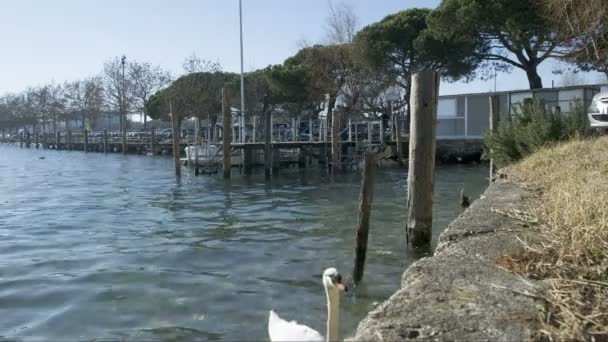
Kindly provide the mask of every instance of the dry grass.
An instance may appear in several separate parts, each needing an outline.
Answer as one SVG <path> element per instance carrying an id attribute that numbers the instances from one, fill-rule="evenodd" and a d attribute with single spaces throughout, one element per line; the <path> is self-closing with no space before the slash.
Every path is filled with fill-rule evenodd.
<path id="1" fill-rule="evenodd" d="M 608 340 L 608 137 L 594 139 L 574 141 L 542 149 L 518 163 L 506 169 L 509 178 L 532 187 L 541 189 L 539 200 L 533 212 L 539 219 L 544 242 L 540 245 L 531 247 L 527 253 L 502 257 L 499 262 L 502 266 L 535 279 L 541 279 L 547 285 L 546 310 L 543 314 L 544 328 L 540 336 L 553 340 L 575 339 L 580 340 Z"/>

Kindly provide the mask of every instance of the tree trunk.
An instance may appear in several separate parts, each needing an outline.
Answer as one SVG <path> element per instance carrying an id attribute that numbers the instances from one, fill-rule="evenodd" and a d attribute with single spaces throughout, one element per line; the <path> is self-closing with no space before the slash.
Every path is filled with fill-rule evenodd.
<path id="1" fill-rule="evenodd" d="M 147 115 L 145 111 L 144 112 L 143 114 L 144 118 L 144 129 L 147 129 Z"/>
<path id="2" fill-rule="evenodd" d="M 539 89 L 543 87 L 542 80 L 538 73 L 537 68 L 537 66 L 530 66 L 525 70 L 529 83 L 530 89 Z"/>

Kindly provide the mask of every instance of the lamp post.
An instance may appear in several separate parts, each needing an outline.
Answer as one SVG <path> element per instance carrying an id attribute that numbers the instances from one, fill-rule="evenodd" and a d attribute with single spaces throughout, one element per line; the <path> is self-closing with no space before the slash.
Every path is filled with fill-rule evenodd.
<path id="1" fill-rule="evenodd" d="M 242 13 L 242 0 L 239 0 L 239 10 L 240 32 L 240 52 L 241 74 L 240 78 L 241 80 L 240 88 L 241 94 L 241 124 L 240 137 L 241 143 L 245 143 L 245 102 L 244 83 L 244 79 L 243 56 L 243 36 Z"/>
<path id="2" fill-rule="evenodd" d="M 124 54 L 121 59 L 122 75 L 122 84 L 120 105 L 122 129 L 122 154 L 126 154 L 127 147 L 126 130 L 126 125 L 127 121 L 125 115 L 126 117 L 125 98 L 125 71 L 126 57 Z"/>

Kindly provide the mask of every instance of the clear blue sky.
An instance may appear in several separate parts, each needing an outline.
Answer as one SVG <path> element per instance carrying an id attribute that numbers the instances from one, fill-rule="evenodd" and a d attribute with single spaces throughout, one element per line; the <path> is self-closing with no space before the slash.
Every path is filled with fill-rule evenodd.
<path id="1" fill-rule="evenodd" d="M 181 73 L 181 64 L 185 57 L 195 53 L 202 58 L 220 62 L 225 71 L 239 71 L 238 0 L 112 0 L 94 1 L 72 0 L 0 0 L 0 30 L 2 34 L 0 54 L 0 93 L 17 91 L 54 80 L 60 82 L 86 77 L 100 72 L 104 61 L 111 57 L 125 54 L 128 58 L 158 64 L 176 74 Z M 304 39 L 312 43 L 322 41 L 328 5 L 327 0 L 243 0 L 245 52 L 245 69 L 250 70 L 272 64 L 280 63 L 298 50 L 298 42 Z M 351 3 L 363 26 L 379 20 L 388 14 L 411 7 L 436 7 L 440 0 L 346 0 Z M 460 83 L 442 84 L 441 94 L 489 91 L 494 88 L 494 82 L 475 81 L 467 84 Z M 516 71 L 509 75 L 499 75 L 497 89 L 502 90 L 528 87 L 523 72 Z M 551 62 L 540 69 L 546 86 L 550 86 L 552 79 L 560 84 L 560 77 L 550 73 L 555 67 Z M 585 75 L 586 82 L 593 83 L 600 81 L 599 74 Z"/>

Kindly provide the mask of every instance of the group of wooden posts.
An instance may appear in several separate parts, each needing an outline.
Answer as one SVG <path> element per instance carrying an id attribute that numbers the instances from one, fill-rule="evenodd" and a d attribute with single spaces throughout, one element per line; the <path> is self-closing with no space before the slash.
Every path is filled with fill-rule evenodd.
<path id="1" fill-rule="evenodd" d="M 408 215 L 406 225 L 406 238 L 408 245 L 410 241 L 414 247 L 429 245 L 432 237 L 432 212 L 434 188 L 436 139 L 437 104 L 440 80 L 436 71 L 424 71 L 412 76 L 412 88 L 410 100 L 411 109 L 407 199 Z M 373 181 L 376 156 L 371 152 L 366 152 L 360 195 L 359 214 L 357 225 L 353 280 L 357 285 L 363 278 L 369 231 L 370 216 L 373 197 Z M 493 94 L 490 99 L 489 130 L 496 130 L 499 119 L 499 97 Z M 490 182 L 495 180 L 495 164 L 491 160 L 490 169 Z"/>
<path id="2" fill-rule="evenodd" d="M 40 144 L 39 139 L 39 135 L 35 133 L 34 136 L 34 143 L 37 147 L 41 144 L 44 149 L 47 149 L 49 145 L 54 145 L 54 149 L 59 150 L 62 145 L 61 142 L 62 137 L 60 132 L 58 131 L 51 134 L 54 138 L 54 142 L 48 140 L 48 134 L 42 134 L 43 140 Z M 69 129 L 64 133 L 66 134 L 65 138 L 64 149 L 73 150 L 76 143 L 73 138 L 73 131 Z M 24 146 L 28 148 L 31 146 L 31 134 L 28 130 L 19 134 L 20 146 L 22 149 Z M 88 153 L 90 139 L 89 137 L 90 131 L 84 128 L 82 131 L 83 140 L 82 138 L 83 151 Z M 109 152 L 108 131 L 104 128 L 102 136 L 102 148 L 104 153 Z M 127 154 L 127 138 L 126 129 L 123 129 L 121 142 L 122 146 L 121 150 L 123 154 Z M 151 132 L 151 141 L 152 149 L 154 149 L 155 139 L 155 133 L 153 129 Z"/>

